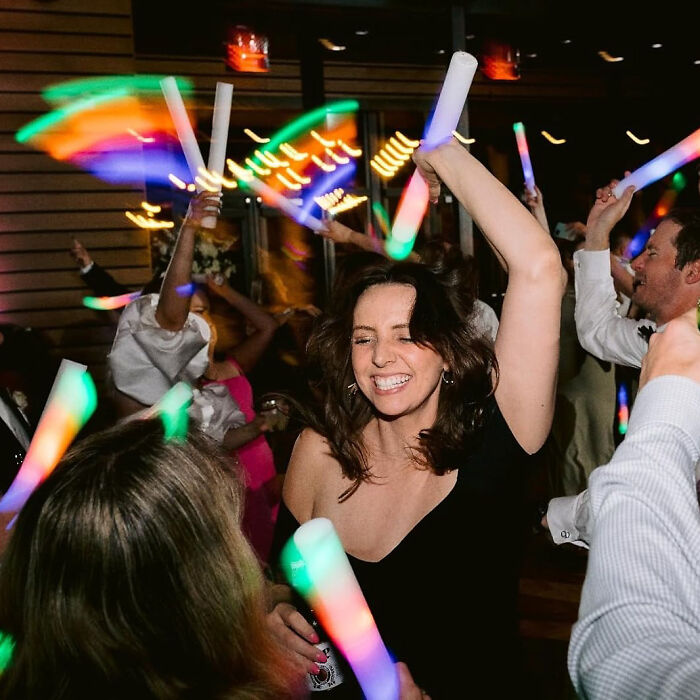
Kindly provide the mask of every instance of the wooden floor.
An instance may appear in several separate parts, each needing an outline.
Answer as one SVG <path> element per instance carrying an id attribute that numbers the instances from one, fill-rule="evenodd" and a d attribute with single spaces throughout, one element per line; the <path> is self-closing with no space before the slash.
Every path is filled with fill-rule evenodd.
<path id="1" fill-rule="evenodd" d="M 555 546 L 545 533 L 531 534 L 528 539 L 520 584 L 519 606 L 520 614 L 520 631 L 524 662 L 522 693 L 519 697 L 535 700 L 572 700 L 576 696 L 569 678 L 566 663 L 567 649 L 571 628 L 577 617 L 580 594 L 587 562 L 587 551 L 572 545 Z"/>

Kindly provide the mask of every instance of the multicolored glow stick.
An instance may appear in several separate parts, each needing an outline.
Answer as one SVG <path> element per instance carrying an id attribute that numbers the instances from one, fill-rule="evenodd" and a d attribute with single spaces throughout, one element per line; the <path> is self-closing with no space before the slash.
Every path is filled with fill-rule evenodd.
<path id="1" fill-rule="evenodd" d="M 513 125 L 519 155 L 522 167 L 525 182 L 527 190 L 531 193 L 535 194 L 535 182 L 524 125 L 522 122 L 516 122 Z"/>
<path id="2" fill-rule="evenodd" d="M 397 700 L 399 696 L 398 676 L 393 662 L 382 640 L 371 613 L 331 521 L 325 518 L 314 518 L 300 526 L 285 547 L 282 554 L 282 565 L 293 586 L 306 598 L 333 641 L 349 662 L 367 700 Z"/>
<path id="3" fill-rule="evenodd" d="M 627 431 L 629 417 L 628 394 L 625 384 L 620 384 L 618 391 L 618 433 L 621 435 L 625 435 Z"/>
<path id="4" fill-rule="evenodd" d="M 6 513 L 19 511 L 34 490 L 53 470 L 67 448 L 94 411 L 97 403 L 96 390 L 90 374 L 84 370 L 82 366 L 65 360 L 61 366 L 36 430 L 23 462 L 14 480 L 0 501 L 0 512 Z"/>
<path id="5" fill-rule="evenodd" d="M 226 161 L 234 176 L 259 195 L 268 205 L 278 209 L 301 225 L 306 226 L 316 232 L 320 232 L 326 228 L 322 221 L 312 216 L 293 203 L 287 198 L 259 179 L 230 159 Z"/>
<path id="6" fill-rule="evenodd" d="M 374 202 L 372 205 L 372 210 L 383 233 L 386 238 L 389 234 L 390 220 L 388 214 L 385 209 L 380 202 Z"/>
<path id="7" fill-rule="evenodd" d="M 101 297 L 97 297 L 87 296 L 83 298 L 83 305 L 94 310 L 112 310 L 122 308 L 140 296 L 141 292 L 136 291 L 116 296 L 109 297 L 105 296 Z"/>
<path id="8" fill-rule="evenodd" d="M 666 151 L 639 168 L 619 182 L 613 190 L 613 194 L 619 199 L 627 187 L 632 186 L 639 190 L 660 179 L 669 173 L 700 156 L 700 128 Z"/>
<path id="9" fill-rule="evenodd" d="M 465 52 L 454 52 L 432 118 L 427 126 L 423 142 L 423 148 L 434 148 L 452 137 L 452 131 L 456 129 L 460 117 L 477 67 L 477 61 L 472 55 Z M 391 233 L 386 242 L 386 251 L 393 259 L 404 259 L 410 254 L 420 225 L 428 206 L 429 188 L 417 170 L 411 178 L 402 195 L 394 220 Z"/>
<path id="10" fill-rule="evenodd" d="M 228 135 L 233 89 L 233 85 L 229 83 L 217 82 L 212 122 L 212 128 L 210 149 L 208 161 L 208 171 L 221 178 L 224 174 L 226 150 Z M 205 228 L 215 228 L 217 217 L 203 217 L 202 224 Z M 222 186 L 219 180 L 217 191 L 221 192 Z"/>

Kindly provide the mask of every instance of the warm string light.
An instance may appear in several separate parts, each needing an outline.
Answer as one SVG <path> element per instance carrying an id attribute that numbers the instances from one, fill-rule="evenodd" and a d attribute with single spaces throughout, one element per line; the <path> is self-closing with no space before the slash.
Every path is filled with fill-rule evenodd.
<path id="1" fill-rule="evenodd" d="M 629 130 L 626 130 L 626 134 L 632 141 L 638 145 L 646 145 L 650 143 L 650 138 L 639 138 Z"/>
<path id="2" fill-rule="evenodd" d="M 243 132 L 256 143 L 263 144 L 267 143 L 271 140 L 269 138 L 265 138 L 258 135 L 249 128 L 243 128 Z"/>
<path id="3" fill-rule="evenodd" d="M 547 130 L 542 130 L 541 133 L 544 138 L 551 143 L 555 145 L 560 145 L 566 143 L 566 139 L 559 139 L 552 136 Z"/>
<path id="4" fill-rule="evenodd" d="M 325 148 L 325 152 L 335 163 L 343 165 L 349 163 L 350 159 L 347 157 L 338 155 L 330 148 Z"/>
<path id="5" fill-rule="evenodd" d="M 174 227 L 174 222 L 170 221 L 158 220 L 145 217 L 140 214 L 134 214 L 127 210 L 124 215 L 137 226 L 144 229 L 169 229 Z"/>
<path id="6" fill-rule="evenodd" d="M 323 146 L 327 148 L 337 145 L 335 140 L 329 140 L 324 138 L 313 129 L 308 133 Z"/>
<path id="7" fill-rule="evenodd" d="M 455 130 L 454 131 L 453 129 L 452 134 L 459 141 L 464 144 L 469 145 L 473 144 L 476 140 L 475 139 L 470 137 L 470 138 L 465 137 Z"/>
<path id="8" fill-rule="evenodd" d="M 133 136 L 139 141 L 143 143 L 154 143 L 156 138 L 150 137 L 145 137 L 140 134 L 136 131 L 130 128 L 126 132 Z"/>
<path id="9" fill-rule="evenodd" d="M 368 196 L 359 196 L 348 194 L 337 204 L 328 209 L 329 214 L 335 215 L 353 208 L 368 200 Z"/>
<path id="10" fill-rule="evenodd" d="M 606 51 L 602 50 L 597 53 L 604 61 L 612 63 L 616 62 L 620 62 L 624 60 L 624 57 L 620 56 L 613 56 Z"/>
<path id="11" fill-rule="evenodd" d="M 280 173 L 276 173 L 276 177 L 287 189 L 294 190 L 302 190 L 302 185 L 298 183 L 293 183 L 288 180 Z"/>
<path id="12" fill-rule="evenodd" d="M 310 155 L 307 153 L 303 153 L 299 152 L 295 149 L 288 143 L 285 142 L 280 144 L 279 149 L 288 157 L 295 161 L 301 161 L 307 159 Z"/>
<path id="13" fill-rule="evenodd" d="M 334 190 L 318 197 L 314 197 L 314 201 L 325 211 L 339 202 L 343 198 L 344 190 L 339 187 Z"/>
<path id="14" fill-rule="evenodd" d="M 325 48 L 332 51 L 344 51 L 347 47 L 343 45 L 339 45 L 334 43 L 334 42 L 327 38 L 319 38 L 318 40 L 321 45 Z"/>
<path id="15" fill-rule="evenodd" d="M 370 161 L 370 165 L 380 176 L 388 179 L 394 176 L 405 163 L 409 161 L 415 147 L 408 144 L 411 143 L 420 144 L 416 141 L 411 141 L 397 130 L 394 135 L 390 137 L 388 141 Z"/>
<path id="16" fill-rule="evenodd" d="M 168 176 L 169 181 L 180 189 L 186 189 L 188 185 L 171 172 Z"/>
<path id="17" fill-rule="evenodd" d="M 358 157 L 362 155 L 362 150 L 359 148 L 353 148 L 340 139 L 338 139 L 337 142 L 338 147 L 345 151 L 349 156 L 354 157 Z"/>
<path id="18" fill-rule="evenodd" d="M 333 172 L 336 168 L 336 166 L 332 164 L 326 163 L 319 158 L 315 154 L 311 156 L 311 160 L 322 170 L 328 173 Z"/>
<path id="19" fill-rule="evenodd" d="M 252 159 L 246 157 L 245 161 L 246 165 L 258 175 L 258 176 L 263 177 L 271 174 L 271 169 L 261 167 L 255 163 Z"/>
<path id="20" fill-rule="evenodd" d="M 396 135 L 399 140 L 408 148 L 415 149 L 420 145 L 420 141 L 410 139 L 403 134 L 399 131 L 395 131 Z"/>
<path id="21" fill-rule="evenodd" d="M 293 179 L 297 182 L 302 185 L 311 184 L 311 177 L 302 176 L 300 175 L 290 168 L 286 168 L 286 173 Z"/>

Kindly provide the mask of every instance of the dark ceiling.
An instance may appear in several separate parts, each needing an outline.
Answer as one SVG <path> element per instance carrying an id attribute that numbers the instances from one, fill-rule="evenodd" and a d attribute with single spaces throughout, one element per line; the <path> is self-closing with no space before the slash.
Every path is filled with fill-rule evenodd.
<path id="1" fill-rule="evenodd" d="M 646 70 L 679 72 L 700 84 L 700 47 L 697 18 L 700 2 L 681 0 L 666 8 L 657 2 L 653 10 L 645 10 L 646 2 L 595 3 L 560 0 L 476 0 L 470 3 L 451 3 L 440 0 L 385 0 L 305 2 L 250 0 L 237 1 L 212 0 L 186 15 L 174 10 L 173 3 L 156 0 L 133 0 L 137 52 L 207 56 L 220 55 L 228 27 L 238 24 L 248 25 L 269 36 L 271 60 L 299 58 L 299 41 L 323 37 L 347 48 L 341 52 L 326 52 L 326 60 L 395 63 L 442 63 L 452 50 L 452 8 L 464 9 L 464 48 L 477 55 L 485 38 L 504 38 L 520 49 L 523 71 L 528 65 L 597 70 L 604 64 L 597 52 L 603 49 L 613 56 L 624 56 L 625 61 L 614 66 L 619 72 Z"/>

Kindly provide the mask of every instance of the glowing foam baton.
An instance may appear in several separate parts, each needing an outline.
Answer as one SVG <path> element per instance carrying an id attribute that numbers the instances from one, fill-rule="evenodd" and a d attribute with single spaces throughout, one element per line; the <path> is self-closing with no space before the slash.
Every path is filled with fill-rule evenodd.
<path id="1" fill-rule="evenodd" d="M 637 191 L 660 179 L 669 173 L 700 156 L 700 129 L 697 130 L 674 146 L 639 168 L 619 182 L 612 192 L 618 199 L 627 187 L 634 185 Z"/>
<path id="2" fill-rule="evenodd" d="M 625 435 L 628 427 L 629 412 L 627 388 L 624 384 L 620 384 L 618 391 L 618 433 L 621 435 Z"/>
<path id="3" fill-rule="evenodd" d="M 0 501 L 0 512 L 15 512 L 20 510 L 35 488 L 51 473 L 69 445 L 93 413 L 97 403 L 95 386 L 89 373 L 84 370 L 84 366 L 68 361 L 63 361 L 32 440 L 29 446 L 24 460 L 13 482 Z"/>
<path id="4" fill-rule="evenodd" d="M 218 177 L 219 181 L 216 187 L 220 193 L 222 187 L 220 179 L 224 173 L 226 149 L 227 145 L 231 107 L 233 89 L 233 85 L 229 83 L 217 82 L 212 122 L 211 142 L 208 163 L 208 171 Z M 202 225 L 206 228 L 213 228 L 216 224 L 216 217 L 203 217 Z"/>
<path id="5" fill-rule="evenodd" d="M 433 116 L 427 128 L 423 141 L 423 148 L 431 149 L 450 139 L 459 121 L 477 66 L 477 61 L 471 54 L 457 51 L 453 54 Z M 410 254 L 417 232 L 428 206 L 429 188 L 417 170 L 411 178 L 402 195 L 394 220 L 391 233 L 386 242 L 386 251 L 392 258 L 403 259 Z"/>
<path id="6" fill-rule="evenodd" d="M 200 172 L 205 170 L 204 162 L 183 101 L 174 77 L 170 76 L 160 81 L 161 88 L 163 93 L 189 168 L 194 183 Z M 216 217 L 202 217 L 202 226 L 206 228 L 214 228 Z M 202 187 L 198 182 L 196 186 L 197 191 L 202 191 Z"/>
<path id="7" fill-rule="evenodd" d="M 367 700 L 397 700 L 399 696 L 399 683 L 395 667 L 378 631 L 374 620 L 331 521 L 325 518 L 314 518 L 300 526 L 285 547 L 282 554 L 282 564 L 292 585 L 306 598 L 336 645 L 349 662 Z"/>
<path id="8" fill-rule="evenodd" d="M 227 163 L 235 177 L 255 192 L 269 205 L 277 209 L 298 223 L 317 232 L 324 231 L 326 227 L 323 222 L 310 214 L 281 194 L 230 159 L 228 159 Z"/>
<path id="9" fill-rule="evenodd" d="M 525 182 L 527 190 L 534 195 L 535 191 L 535 181 L 524 126 L 522 122 L 516 122 L 513 125 L 519 155 L 522 167 Z"/>

